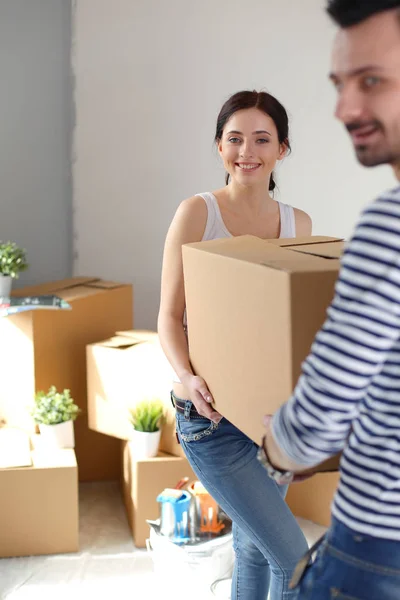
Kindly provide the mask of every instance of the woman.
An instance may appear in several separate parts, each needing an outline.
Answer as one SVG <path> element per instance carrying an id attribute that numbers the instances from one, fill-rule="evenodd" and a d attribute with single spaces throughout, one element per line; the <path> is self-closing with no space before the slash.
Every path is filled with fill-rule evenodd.
<path id="1" fill-rule="evenodd" d="M 218 116 L 215 140 L 227 174 L 226 186 L 212 193 L 198 194 L 182 202 L 175 215 L 167 235 L 164 254 L 158 332 L 163 349 L 177 375 L 172 394 L 177 412 L 177 432 L 186 455 L 194 471 L 211 494 L 233 521 L 234 546 L 236 559 L 232 584 L 232 600 L 266 600 L 269 590 L 271 600 L 287 600 L 294 597 L 287 587 L 296 562 L 307 549 L 305 538 L 285 502 L 286 487 L 277 485 L 268 475 L 257 459 L 257 445 L 212 408 L 213 399 L 205 381 L 193 373 L 190 363 L 185 326 L 185 302 L 181 246 L 187 243 L 250 234 L 266 239 L 284 237 L 308 236 L 311 232 L 311 219 L 306 213 L 274 200 L 271 194 L 275 187 L 273 170 L 277 162 L 283 159 L 290 149 L 288 134 L 288 118 L 284 107 L 272 96 L 265 92 L 245 91 L 235 94 L 224 104 Z M 191 402 L 190 414 L 183 414 L 187 399 Z"/>

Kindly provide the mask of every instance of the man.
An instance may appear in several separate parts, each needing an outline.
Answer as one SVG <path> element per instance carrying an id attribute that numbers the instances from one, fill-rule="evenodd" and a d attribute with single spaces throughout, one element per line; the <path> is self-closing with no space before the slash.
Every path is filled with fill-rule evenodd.
<path id="1" fill-rule="evenodd" d="M 400 600 L 400 186 L 381 196 L 364 212 L 344 253 L 335 295 L 325 323 L 316 338 L 292 398 L 272 418 L 266 418 L 265 458 L 270 475 L 279 480 L 285 471 L 301 471 L 341 451 L 340 481 L 332 509 L 332 523 L 314 564 L 308 568 L 298 586 L 300 599 L 317 600 Z M 327 10 L 340 27 L 334 44 L 331 79 L 338 93 L 336 115 L 349 131 L 359 162 L 368 167 L 389 163 L 400 180 L 400 1 L 372 0 L 330 0 Z"/>

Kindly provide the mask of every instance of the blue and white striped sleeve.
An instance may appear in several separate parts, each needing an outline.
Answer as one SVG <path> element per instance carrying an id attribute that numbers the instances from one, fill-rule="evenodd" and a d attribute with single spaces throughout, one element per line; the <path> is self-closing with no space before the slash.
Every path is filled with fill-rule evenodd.
<path id="1" fill-rule="evenodd" d="M 376 201 L 363 214 L 353 236 L 344 253 L 333 301 L 328 310 L 327 319 L 315 339 L 310 354 L 302 365 L 302 374 L 290 400 L 277 411 L 272 422 L 272 433 L 281 450 L 294 462 L 308 467 L 319 463 L 343 449 L 349 434 L 352 420 L 357 416 L 362 400 L 371 381 L 380 371 L 391 349 L 400 336 L 400 202 L 398 191 L 396 196 L 387 195 Z"/>

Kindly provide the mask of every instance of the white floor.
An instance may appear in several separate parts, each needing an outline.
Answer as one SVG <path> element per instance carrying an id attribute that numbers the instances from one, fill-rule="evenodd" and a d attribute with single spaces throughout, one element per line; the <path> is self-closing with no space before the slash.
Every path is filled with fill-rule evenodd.
<path id="1" fill-rule="evenodd" d="M 138 600 L 175 599 L 180 596 L 178 573 L 171 573 L 171 581 L 158 581 L 153 572 L 152 560 L 145 550 L 139 550 L 134 547 L 120 495 L 118 483 L 81 484 L 80 493 L 80 553 L 37 557 L 0 559 L 0 600 L 88 600 L 93 597 L 97 600 L 116 600 L 133 599 Z M 229 599 L 229 582 L 224 582 L 207 598 L 202 591 L 200 596 L 195 596 L 195 589 L 191 589 L 190 600 Z M 324 529 L 303 520 L 301 525 L 310 543 L 318 537 Z"/>

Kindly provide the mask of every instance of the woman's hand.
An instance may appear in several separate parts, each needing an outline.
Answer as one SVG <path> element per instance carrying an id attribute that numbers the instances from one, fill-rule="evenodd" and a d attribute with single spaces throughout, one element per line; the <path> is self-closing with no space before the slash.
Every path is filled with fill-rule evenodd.
<path id="1" fill-rule="evenodd" d="M 189 373 L 182 378 L 181 381 L 189 393 L 189 398 L 194 405 L 198 413 L 202 416 L 209 419 L 215 423 L 217 423 L 223 418 L 221 414 L 214 410 L 212 406 L 213 399 L 204 379 L 198 376 Z"/>

